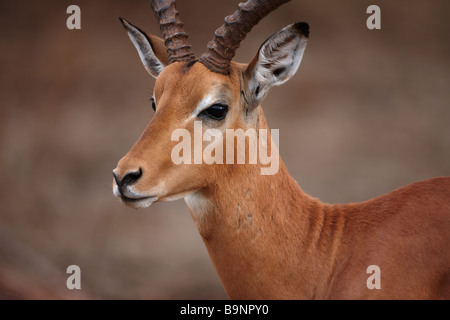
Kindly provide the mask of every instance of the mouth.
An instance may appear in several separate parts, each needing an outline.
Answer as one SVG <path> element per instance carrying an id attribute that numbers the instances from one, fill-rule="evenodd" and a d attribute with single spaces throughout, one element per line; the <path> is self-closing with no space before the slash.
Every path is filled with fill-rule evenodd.
<path id="1" fill-rule="evenodd" d="M 145 208 L 150 206 L 154 202 L 158 200 L 158 196 L 152 195 L 145 195 L 137 193 L 132 190 L 126 189 L 121 191 L 118 186 L 115 184 L 113 188 L 113 194 L 117 197 L 121 199 L 124 204 L 130 207 L 138 209 L 139 208 Z"/>
<path id="2" fill-rule="evenodd" d="M 152 196 L 136 198 L 130 198 L 123 195 L 119 196 L 124 203 L 125 204 L 133 208 L 144 208 L 148 207 L 159 198 L 155 197 L 157 196 Z"/>

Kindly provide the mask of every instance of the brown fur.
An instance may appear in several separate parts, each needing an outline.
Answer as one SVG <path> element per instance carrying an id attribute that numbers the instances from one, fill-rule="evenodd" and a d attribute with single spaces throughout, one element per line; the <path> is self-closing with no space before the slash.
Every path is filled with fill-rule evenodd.
<path id="1" fill-rule="evenodd" d="M 119 177 L 142 167 L 143 176 L 132 186 L 141 193 L 164 184 L 158 202 L 192 194 L 188 206 L 227 293 L 233 299 L 450 299 L 450 252 L 448 248 L 450 241 L 450 178 L 437 178 L 412 184 L 377 198 L 362 203 L 329 205 L 305 194 L 290 176 L 281 159 L 278 173 L 272 176 L 260 175 L 260 164 L 254 165 L 174 165 L 170 158 L 171 150 L 176 143 L 171 141 L 170 136 L 175 128 L 186 128 L 193 134 L 193 121 L 185 121 L 205 94 L 218 87 L 227 100 L 231 109 L 220 128 L 268 128 L 260 105 L 248 112 L 246 85 L 246 66 L 233 63 L 229 77 L 213 73 L 200 63 L 195 63 L 189 70 L 183 69 L 183 63 L 175 63 L 166 67 L 155 82 L 155 94 L 158 110 L 140 138 L 130 151 L 119 163 L 116 172 Z M 365 272 L 369 265 L 378 265 L 381 270 L 381 289 L 369 290 L 365 284 L 369 275 Z"/>

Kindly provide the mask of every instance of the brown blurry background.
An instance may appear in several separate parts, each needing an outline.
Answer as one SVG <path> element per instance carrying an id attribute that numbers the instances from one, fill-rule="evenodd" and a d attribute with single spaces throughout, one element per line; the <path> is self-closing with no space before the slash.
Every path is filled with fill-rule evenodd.
<path id="1" fill-rule="evenodd" d="M 158 203 L 139 211 L 125 207 L 111 195 L 112 169 L 137 139 L 153 113 L 149 101 L 154 81 L 146 72 L 117 17 L 123 17 L 150 33 L 160 34 L 148 1 L 56 0 L 26 1 L 0 1 L 0 298 L 190 299 L 213 299 L 226 297 L 184 202 Z M 450 2 L 446 0 L 376 0 L 294 0 L 264 19 L 240 46 L 236 61 L 248 62 L 266 38 L 288 24 L 306 20 L 311 26 L 310 41 L 298 73 L 284 86 L 273 89 L 263 104 L 269 125 L 280 130 L 280 152 L 292 175 L 306 192 L 326 202 L 350 202 L 366 200 L 417 180 L 450 174 Z M 179 0 L 178 7 L 197 56 L 201 54 L 224 17 L 235 10 L 239 1 Z M 66 289 L 66 268 L 73 264 L 80 266 L 82 289 L 76 292 Z M 66 9 L 72 3 L 81 7 L 81 30 L 68 30 Z M 381 30 L 368 30 L 366 9 L 372 3 L 381 7 Z"/>

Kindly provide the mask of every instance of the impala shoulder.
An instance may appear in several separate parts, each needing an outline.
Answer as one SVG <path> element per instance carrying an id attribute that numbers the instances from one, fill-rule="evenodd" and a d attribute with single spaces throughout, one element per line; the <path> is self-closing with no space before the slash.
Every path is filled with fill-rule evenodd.
<path id="1" fill-rule="evenodd" d="M 450 204 L 450 177 L 437 177 L 412 183 L 404 187 L 400 188 L 396 190 L 400 191 L 406 195 L 422 197 L 422 196 L 439 198 L 443 198 L 444 202 Z"/>
<path id="2" fill-rule="evenodd" d="M 394 217 L 402 217 L 401 219 L 404 223 L 408 224 L 412 223 L 417 225 L 420 220 L 426 224 L 434 220 L 449 223 L 450 221 L 450 177 L 438 177 L 412 183 L 394 190 L 384 195 L 375 198 L 361 204 L 365 210 L 361 210 L 367 213 L 371 216 L 377 215 L 380 221 L 388 221 Z"/>

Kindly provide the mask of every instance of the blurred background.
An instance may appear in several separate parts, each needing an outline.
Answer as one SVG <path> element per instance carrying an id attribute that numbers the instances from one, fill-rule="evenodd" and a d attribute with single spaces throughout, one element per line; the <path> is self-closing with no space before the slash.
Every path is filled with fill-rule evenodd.
<path id="1" fill-rule="evenodd" d="M 150 33 L 161 35 L 148 1 L 76 0 L 2 1 L 0 8 L 0 299 L 220 299 L 226 296 L 184 202 L 158 203 L 140 212 L 126 207 L 112 196 L 112 170 L 137 139 L 153 114 L 150 102 L 154 80 L 145 71 L 118 18 L 123 17 Z M 287 84 L 273 89 L 263 104 L 269 127 L 280 129 L 280 152 L 290 172 L 305 192 L 329 203 L 362 201 L 418 180 L 450 174 L 450 2 L 446 0 L 376 0 L 295 0 L 278 9 L 256 26 L 237 52 L 236 61 L 248 62 L 265 39 L 289 23 L 307 20 L 311 29 L 310 41 L 298 73 Z M 197 56 L 201 54 L 226 15 L 234 12 L 239 1 L 178 0 L 178 7 Z M 68 30 L 66 9 L 71 3 L 81 7 L 81 30 Z M 381 30 L 368 30 L 366 9 L 371 3 L 381 7 Z M 82 290 L 68 290 L 66 268 L 73 264 L 80 266 Z"/>

